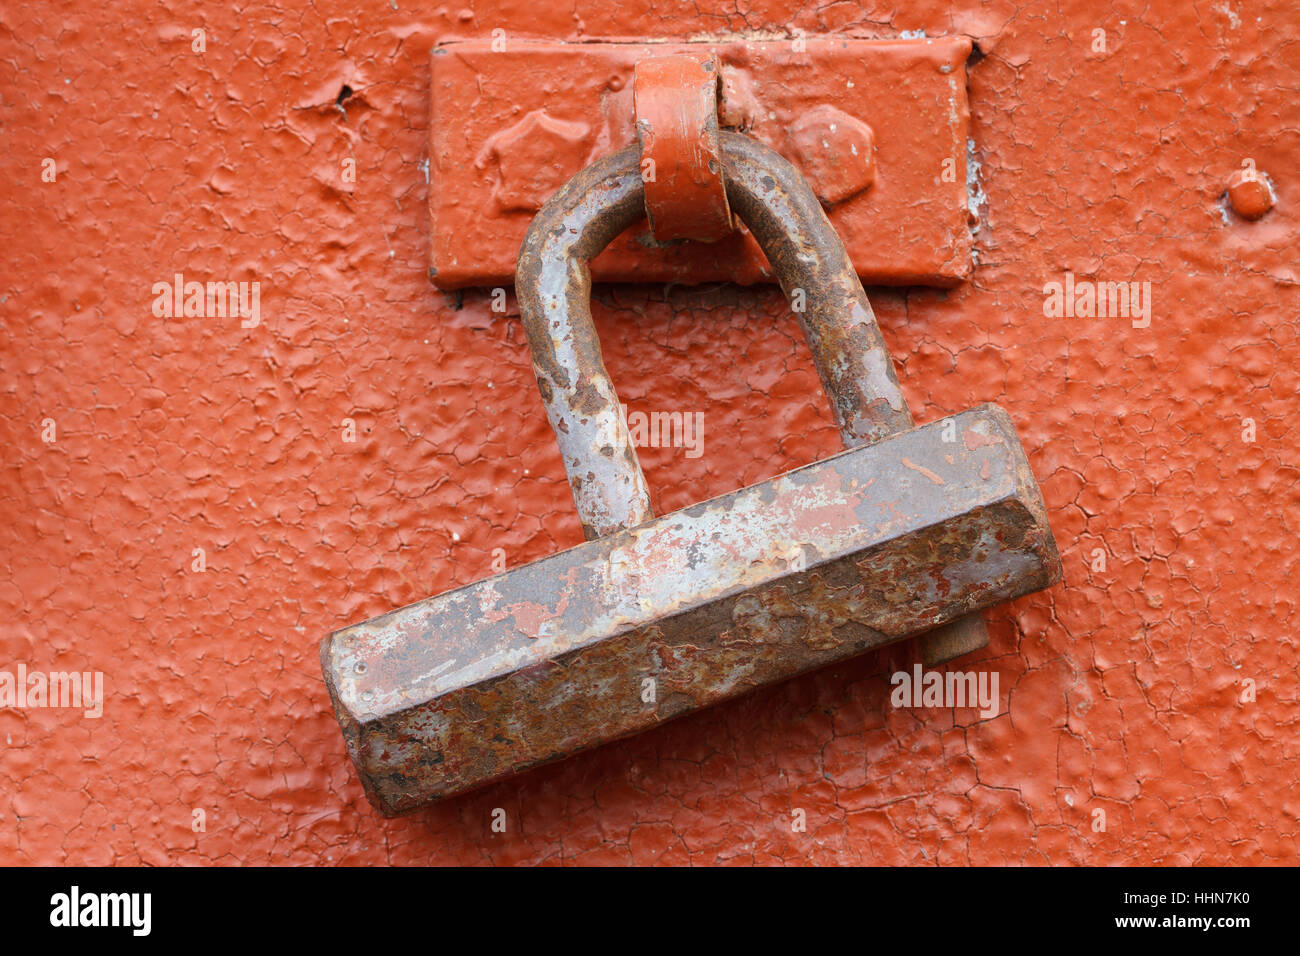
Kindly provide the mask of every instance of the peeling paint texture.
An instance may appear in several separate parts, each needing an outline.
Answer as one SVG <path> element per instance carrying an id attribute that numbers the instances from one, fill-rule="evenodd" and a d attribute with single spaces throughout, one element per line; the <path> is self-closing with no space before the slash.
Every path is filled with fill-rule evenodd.
<path id="1" fill-rule="evenodd" d="M 0 563 L 0 669 L 103 671 L 106 699 L 99 720 L 72 709 L 0 709 L 0 863 L 596 863 L 1187 864 L 1296 862 L 1300 810 L 1295 539 L 1299 530 L 1296 156 L 1300 154 L 1300 17 L 1289 2 L 948 3 L 803 5 L 762 2 L 373 4 L 251 2 L 240 9 L 129 0 L 116 4 L 9 3 L 0 15 L 0 318 Z M 490 289 L 441 293 L 427 279 L 429 51 L 447 38 L 781 36 L 805 34 L 969 36 L 979 50 L 969 64 L 970 134 L 981 187 L 972 280 L 951 289 L 869 289 L 907 404 L 921 423 L 994 401 L 1010 414 L 1041 487 L 1065 569 L 1062 584 L 987 612 L 991 645 L 948 666 L 999 674 L 1000 710 L 891 707 L 889 675 L 914 663 L 913 641 L 878 649 L 394 821 L 368 805 L 331 709 L 316 655 L 321 635 L 490 575 L 496 557 L 512 568 L 584 541 L 512 299 L 496 313 Z M 665 514 L 835 454 L 840 440 L 796 319 L 775 287 L 597 286 L 592 307 L 608 371 L 629 408 L 705 411 L 705 454 L 638 449 L 656 514 Z M 260 282 L 260 319 L 154 316 L 152 286 L 179 273 L 194 281 Z M 1045 316 L 1043 286 L 1073 282 L 1150 282 L 1150 319 Z M 1255 222 L 1233 212 L 1226 186 L 1248 158 L 1266 179 L 1274 207 Z"/>

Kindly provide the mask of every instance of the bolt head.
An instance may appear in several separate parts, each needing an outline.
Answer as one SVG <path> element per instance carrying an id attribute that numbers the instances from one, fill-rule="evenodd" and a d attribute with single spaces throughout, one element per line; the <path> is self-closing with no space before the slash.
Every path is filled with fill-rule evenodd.
<path id="1" fill-rule="evenodd" d="M 821 201 L 827 205 L 841 202 L 868 189 L 875 181 L 874 133 L 869 125 L 837 108 L 823 105 L 810 110 L 791 126 L 788 133 L 790 152 Z"/>

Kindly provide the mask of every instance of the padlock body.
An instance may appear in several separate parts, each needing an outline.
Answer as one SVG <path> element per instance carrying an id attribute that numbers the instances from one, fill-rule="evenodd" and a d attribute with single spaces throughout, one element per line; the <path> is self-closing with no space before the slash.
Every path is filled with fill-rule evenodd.
<path id="1" fill-rule="evenodd" d="M 1006 413 L 986 405 L 825 460 L 336 632 L 321 645 L 322 668 L 348 748 L 370 800 L 386 815 L 398 814 L 593 746 L 641 731 L 677 716 L 1049 586 L 1060 579 L 1061 565 L 1040 493 Z"/>

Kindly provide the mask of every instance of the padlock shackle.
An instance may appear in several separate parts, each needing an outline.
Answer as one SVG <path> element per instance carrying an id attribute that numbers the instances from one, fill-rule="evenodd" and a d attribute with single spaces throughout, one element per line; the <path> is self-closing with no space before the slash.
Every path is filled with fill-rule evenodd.
<path id="1" fill-rule="evenodd" d="M 634 145 L 598 160 L 577 174 L 544 205 L 531 224 L 517 260 L 516 291 L 542 397 L 558 443 L 585 535 L 590 540 L 652 519 L 649 492 L 612 382 L 606 370 L 590 309 L 590 261 L 617 236 L 645 215 L 639 149 Z M 787 298 L 805 308 L 798 315 L 844 444 L 849 448 L 871 443 L 913 424 L 865 291 L 815 194 L 798 170 L 772 149 L 745 135 L 724 131 L 720 134 L 728 201 L 763 250 Z"/>

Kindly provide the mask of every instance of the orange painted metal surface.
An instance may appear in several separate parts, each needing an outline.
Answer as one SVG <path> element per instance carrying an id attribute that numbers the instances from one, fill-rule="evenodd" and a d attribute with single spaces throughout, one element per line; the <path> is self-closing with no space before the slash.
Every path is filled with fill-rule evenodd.
<path id="1" fill-rule="evenodd" d="M 0 861 L 8 863 L 1294 863 L 1299 805 L 1294 580 L 1299 486 L 1295 155 L 1300 151 L 1296 14 L 1291 5 L 921 3 L 792 11 L 788 4 L 477 4 L 463 9 L 317 2 L 196 11 L 191 4 L 9 5 L 0 18 L 2 117 L 0 347 L 0 668 L 102 672 L 103 716 L 48 706 L 0 709 Z M 872 653 L 400 820 L 385 821 L 365 802 L 331 712 L 315 658 L 319 634 L 528 560 L 583 540 L 509 296 L 502 317 L 489 290 L 440 293 L 426 279 L 429 54 L 436 40 L 493 32 L 564 39 L 724 32 L 969 35 L 979 48 L 969 76 L 978 219 L 972 280 L 950 290 L 872 289 L 872 301 L 918 421 L 994 400 L 1011 413 L 1042 487 L 1067 571 L 1061 586 L 989 614 L 990 647 L 949 667 L 999 675 L 999 711 L 891 706 L 890 674 L 912 667 L 908 649 Z M 831 454 L 839 443 L 793 316 L 775 288 L 598 288 L 594 310 L 608 366 L 630 411 L 703 411 L 703 454 L 666 446 L 639 449 L 658 511 L 669 511 Z M 257 316 L 157 316 L 159 292 L 179 272 L 188 281 L 260 282 Z M 1256 222 L 1235 213 L 1225 190 L 1246 158 L 1269 179 L 1277 202 Z M 1120 281 L 1151 285 L 1135 315 L 1099 317 L 1082 290 Z"/>

